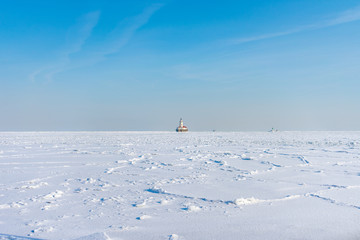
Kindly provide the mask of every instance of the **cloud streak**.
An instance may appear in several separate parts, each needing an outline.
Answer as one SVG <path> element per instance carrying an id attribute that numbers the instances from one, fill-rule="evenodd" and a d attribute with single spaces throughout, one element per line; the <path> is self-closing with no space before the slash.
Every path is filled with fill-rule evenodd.
<path id="1" fill-rule="evenodd" d="M 58 60 L 50 65 L 41 68 L 33 72 L 29 76 L 30 81 L 35 81 L 38 77 L 42 75 L 46 80 L 50 81 L 54 74 L 61 72 L 64 67 L 69 64 L 71 55 L 80 51 L 88 38 L 90 37 L 92 32 L 94 28 L 97 24 L 100 16 L 100 11 L 94 11 L 86 14 L 82 16 L 77 20 L 76 24 L 71 27 L 68 31 L 66 37 L 66 44 L 59 57 Z"/>
<path id="2" fill-rule="evenodd" d="M 67 48 L 64 52 L 63 54 L 67 57 L 71 54 L 75 53 L 80 51 L 86 40 L 90 37 L 92 32 L 94 28 L 98 23 L 98 22 L 100 15 L 100 11 L 95 11 L 97 12 L 91 12 L 81 17 L 76 24 L 68 30 L 67 37 Z"/>
<path id="3" fill-rule="evenodd" d="M 107 56 L 117 52 L 128 43 L 136 32 L 137 31 L 148 22 L 152 15 L 162 7 L 162 4 L 154 4 L 149 7 L 144 9 L 140 14 L 122 21 L 109 33 L 101 44 L 89 52 L 85 52 L 86 57 L 75 60 L 71 56 L 76 53 L 85 53 L 82 50 L 85 43 L 90 38 L 94 28 L 95 28 L 98 23 L 101 11 L 91 12 L 79 18 L 75 25 L 68 30 L 66 37 L 66 44 L 59 57 L 56 61 L 49 65 L 41 68 L 33 72 L 29 75 L 29 80 L 34 81 L 38 78 L 43 78 L 50 82 L 55 75 L 65 71 L 91 65 L 106 60 Z"/>
<path id="4" fill-rule="evenodd" d="M 149 7 L 144 9 L 141 13 L 137 15 L 123 20 L 119 22 L 115 28 L 107 35 L 102 43 L 94 48 L 90 51 L 86 53 L 88 57 L 82 59 L 78 61 L 72 61 L 72 65 L 68 65 L 68 70 L 83 67 L 89 66 L 106 60 L 110 54 L 114 54 L 120 51 L 124 46 L 128 44 L 138 30 L 142 27 L 147 24 L 150 19 L 164 4 L 154 4 Z"/>
<path id="5" fill-rule="evenodd" d="M 324 21 L 314 24 L 302 26 L 291 29 L 287 31 L 277 32 L 266 34 L 251 37 L 239 38 L 235 38 L 228 40 L 227 39 L 227 43 L 233 45 L 256 41 L 273 38 L 288 35 L 305 31 L 314 30 L 328 27 L 352 22 L 360 20 L 360 6 L 357 7 L 346 11 L 345 11 L 341 13 L 335 18 Z"/>
<path id="6" fill-rule="evenodd" d="M 160 9 L 164 5 L 160 4 L 153 4 L 138 15 L 120 22 L 117 26 L 109 35 L 107 41 L 106 47 L 102 50 L 101 54 L 105 56 L 116 52 L 120 50 L 124 46 L 128 43 L 138 29 L 139 29 L 146 24 L 154 13 Z"/>

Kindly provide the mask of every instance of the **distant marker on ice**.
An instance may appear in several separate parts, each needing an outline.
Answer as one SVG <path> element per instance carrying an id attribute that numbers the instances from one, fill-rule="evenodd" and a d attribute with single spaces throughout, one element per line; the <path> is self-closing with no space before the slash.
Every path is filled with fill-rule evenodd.
<path id="1" fill-rule="evenodd" d="M 278 132 L 280 130 L 273 128 L 272 129 L 267 132 Z"/>
<path id="2" fill-rule="evenodd" d="M 187 132 L 188 130 L 188 128 L 187 127 L 183 125 L 183 121 L 181 117 L 180 119 L 180 122 L 178 127 L 176 129 L 177 132 Z"/>

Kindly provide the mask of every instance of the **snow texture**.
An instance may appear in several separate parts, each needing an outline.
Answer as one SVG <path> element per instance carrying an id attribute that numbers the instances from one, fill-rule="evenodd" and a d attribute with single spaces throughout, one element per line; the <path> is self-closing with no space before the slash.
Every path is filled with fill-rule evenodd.
<path id="1" fill-rule="evenodd" d="M 204 132 L 200 133 L 146 132 L 39 132 L 35 133 L 17 132 L 2 132 L 0 138 L 0 240 L 73 239 L 83 240 L 138 239 L 331 239 L 360 239 L 360 132 L 252 132 L 244 133 Z"/>

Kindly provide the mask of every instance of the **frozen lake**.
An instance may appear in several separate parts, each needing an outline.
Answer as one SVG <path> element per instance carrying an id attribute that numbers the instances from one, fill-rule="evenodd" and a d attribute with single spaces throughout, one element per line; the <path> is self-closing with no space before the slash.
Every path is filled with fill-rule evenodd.
<path id="1" fill-rule="evenodd" d="M 44 132 L 32 133 L 20 132 L 8 133 L 2 132 L 0 138 L 0 239 L 187 239 L 360 239 L 360 132 L 281 132 L 271 133 L 249 132 L 192 132 L 186 133 L 164 132 Z"/>

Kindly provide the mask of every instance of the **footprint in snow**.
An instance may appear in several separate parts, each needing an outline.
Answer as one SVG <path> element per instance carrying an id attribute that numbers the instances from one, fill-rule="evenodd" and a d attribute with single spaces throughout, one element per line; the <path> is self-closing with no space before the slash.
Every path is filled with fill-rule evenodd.
<path id="1" fill-rule="evenodd" d="M 184 208 L 182 209 L 189 212 L 197 212 L 201 210 L 201 207 L 196 206 L 192 205 Z"/>
<path id="2" fill-rule="evenodd" d="M 142 220 L 149 219 L 152 217 L 148 215 L 143 215 L 142 216 L 135 218 L 138 220 Z"/>
<path id="3" fill-rule="evenodd" d="M 172 234 L 169 236 L 169 240 L 179 240 L 179 236 L 176 234 Z"/>
<path id="4" fill-rule="evenodd" d="M 140 203 L 136 203 L 132 205 L 135 207 L 142 208 L 142 207 L 146 207 L 147 203 L 146 200 Z"/>
<path id="5" fill-rule="evenodd" d="M 163 199 L 162 200 L 158 202 L 162 205 L 167 205 L 171 202 L 170 201 Z"/>

